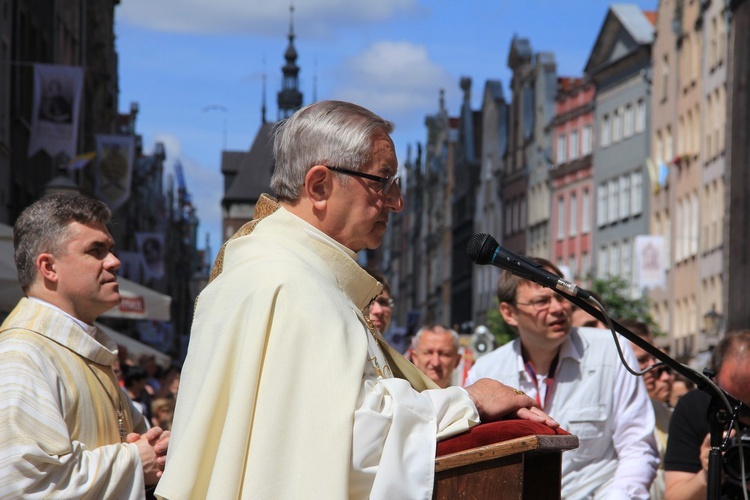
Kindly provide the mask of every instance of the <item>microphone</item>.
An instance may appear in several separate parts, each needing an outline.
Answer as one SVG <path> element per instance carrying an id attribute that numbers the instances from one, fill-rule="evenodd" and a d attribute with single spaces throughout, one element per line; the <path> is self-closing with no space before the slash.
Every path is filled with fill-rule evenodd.
<path id="1" fill-rule="evenodd" d="M 530 260 L 515 254 L 500 246 L 496 240 L 488 234 L 483 233 L 472 236 L 467 244 L 467 255 L 476 264 L 483 265 L 490 264 L 510 272 L 515 275 L 533 282 L 545 287 L 560 290 L 572 296 L 576 296 L 586 299 L 590 297 L 589 292 L 562 278 L 549 272 L 540 265 Z"/>

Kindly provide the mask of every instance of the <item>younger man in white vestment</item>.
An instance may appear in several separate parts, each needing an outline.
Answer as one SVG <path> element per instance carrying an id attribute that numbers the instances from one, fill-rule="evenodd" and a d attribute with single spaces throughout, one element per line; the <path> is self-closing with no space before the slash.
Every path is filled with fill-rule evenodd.
<path id="1" fill-rule="evenodd" d="M 395 177 L 398 165 L 390 133 L 393 125 L 363 108 L 345 102 L 322 101 L 303 108 L 277 128 L 274 142 L 275 168 L 271 183 L 279 202 L 263 196 L 256 207 L 254 219 L 225 244 L 214 267 L 211 282 L 198 299 L 187 358 L 183 370 L 166 470 L 155 494 L 164 498 L 359 499 L 432 498 L 436 438 L 464 431 L 482 419 L 491 420 L 513 415 L 555 425 L 529 398 L 493 381 L 484 380 L 471 387 L 440 390 L 386 343 L 365 314 L 368 306 L 379 294 L 383 286 L 357 264 L 357 251 L 380 246 L 391 212 L 401 212 L 404 203 Z"/>
<path id="2" fill-rule="evenodd" d="M 120 388 L 111 365 L 117 357 L 117 345 L 92 324 L 98 316 L 119 303 L 120 297 L 116 277 L 119 261 L 112 252 L 114 242 L 106 227 L 110 217 L 110 210 L 101 202 L 80 196 L 51 195 L 33 204 L 22 213 L 14 228 L 15 260 L 20 284 L 28 298 L 23 298 L 0 328 L 0 498 L 46 498 L 137 499 L 145 497 L 145 487 L 156 483 L 164 463 L 170 433 L 155 427 L 149 430 L 143 418 Z"/>
<path id="3" fill-rule="evenodd" d="M 562 497 L 573 499 L 603 498 L 610 499 L 648 499 L 650 485 L 655 475 L 658 461 L 654 435 L 654 413 L 643 381 L 627 372 L 618 357 L 612 336 L 601 329 L 571 327 L 571 303 L 553 291 L 513 275 L 504 269 L 499 280 L 497 294 L 500 311 L 505 321 L 519 331 L 519 338 L 478 359 L 470 371 L 467 384 L 484 376 L 518 387 L 537 400 L 542 408 L 579 439 L 578 449 L 564 453 L 562 459 Z M 638 366 L 628 342 L 621 338 L 619 342 L 630 367 Z M 559 276 L 563 276 L 558 268 L 545 259 L 535 258 L 536 263 Z"/>

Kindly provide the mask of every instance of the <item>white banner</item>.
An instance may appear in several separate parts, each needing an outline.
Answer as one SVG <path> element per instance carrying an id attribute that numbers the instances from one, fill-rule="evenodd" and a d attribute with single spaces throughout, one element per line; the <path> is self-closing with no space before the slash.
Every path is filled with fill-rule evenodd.
<path id="1" fill-rule="evenodd" d="M 159 233 L 136 233 L 136 241 L 139 252 L 141 256 L 141 268 L 144 274 L 144 279 L 161 279 L 164 275 L 164 268 L 165 246 L 164 235 Z"/>
<path id="2" fill-rule="evenodd" d="M 636 280 L 639 289 L 660 287 L 665 289 L 666 283 L 664 241 L 662 236 L 650 235 L 640 235 L 635 238 Z"/>
<path id="3" fill-rule="evenodd" d="M 123 205 L 130 197 L 134 154 L 134 136 L 108 135 L 96 135 L 97 149 L 97 162 L 98 168 L 97 172 L 95 193 L 96 197 L 105 202 L 113 211 Z"/>
<path id="4" fill-rule="evenodd" d="M 84 77 L 83 67 L 42 64 L 34 64 L 34 89 L 29 148 L 29 156 L 33 156 L 40 149 L 45 150 L 52 158 L 63 152 L 69 158 L 74 157 L 77 149 L 78 123 Z"/>

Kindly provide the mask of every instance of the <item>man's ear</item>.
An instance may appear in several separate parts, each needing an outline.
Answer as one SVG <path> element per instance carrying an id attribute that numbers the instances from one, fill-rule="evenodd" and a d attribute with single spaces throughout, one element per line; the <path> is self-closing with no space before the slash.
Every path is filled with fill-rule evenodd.
<path id="1" fill-rule="evenodd" d="M 305 182 L 303 187 L 304 193 L 316 209 L 321 210 L 325 209 L 327 202 L 331 195 L 333 188 L 333 174 L 328 168 L 322 165 L 315 165 L 307 173 L 305 177 Z"/>
<path id="2" fill-rule="evenodd" d="M 36 260 L 36 265 L 38 272 L 46 281 L 57 282 L 58 278 L 56 268 L 54 255 L 47 253 L 41 253 Z"/>
<path id="3" fill-rule="evenodd" d="M 518 323 L 516 318 L 515 309 L 511 305 L 506 302 L 502 302 L 499 306 L 500 313 L 501 313 L 505 321 L 508 325 L 517 327 Z"/>

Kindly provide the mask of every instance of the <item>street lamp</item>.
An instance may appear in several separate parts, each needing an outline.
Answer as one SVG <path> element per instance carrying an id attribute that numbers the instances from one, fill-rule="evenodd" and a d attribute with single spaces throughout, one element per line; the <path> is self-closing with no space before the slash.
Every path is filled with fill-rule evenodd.
<path id="1" fill-rule="evenodd" d="M 79 194 L 80 190 L 78 185 L 76 182 L 69 178 L 67 169 L 66 168 L 69 159 L 65 153 L 60 153 L 56 158 L 56 174 L 44 187 L 44 194 Z"/>
<path id="2" fill-rule="evenodd" d="M 711 309 L 703 315 L 704 325 L 704 330 L 709 337 L 715 338 L 719 335 L 723 320 L 723 315 L 715 310 L 715 304 L 712 304 Z"/>

